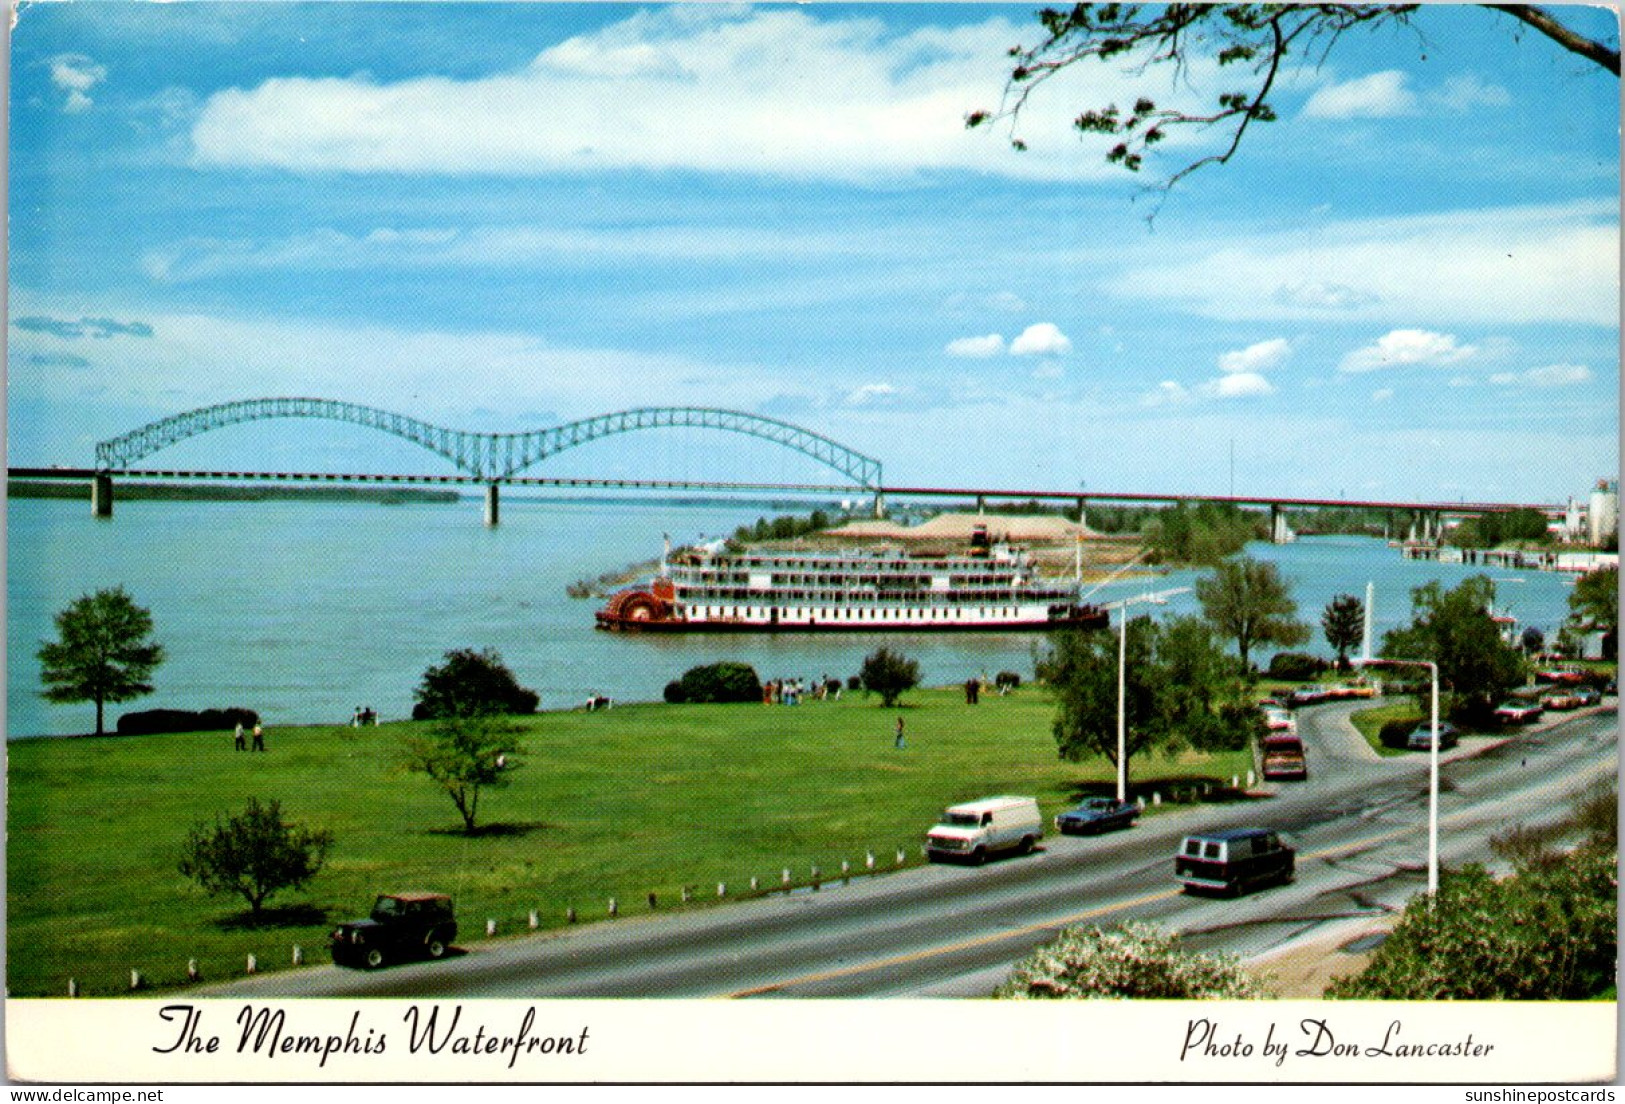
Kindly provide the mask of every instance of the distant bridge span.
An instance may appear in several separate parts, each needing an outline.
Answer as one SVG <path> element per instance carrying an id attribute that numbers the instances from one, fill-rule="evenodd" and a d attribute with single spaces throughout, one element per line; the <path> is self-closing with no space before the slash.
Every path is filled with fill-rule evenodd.
<path id="1" fill-rule="evenodd" d="M 333 420 L 378 430 L 411 442 L 441 456 L 479 482 L 498 484 L 566 449 L 619 433 L 658 428 L 705 428 L 740 433 L 764 439 L 810 456 L 866 489 L 877 490 L 882 482 L 882 463 L 819 434 L 782 421 L 735 411 L 688 407 L 643 408 L 596 416 L 543 430 L 504 434 L 479 433 L 446 428 L 393 412 L 359 404 L 314 398 L 262 398 L 219 404 L 160 419 L 96 446 L 96 468 L 103 472 L 130 470 L 130 465 L 177 442 L 226 426 L 269 419 L 306 418 Z"/>

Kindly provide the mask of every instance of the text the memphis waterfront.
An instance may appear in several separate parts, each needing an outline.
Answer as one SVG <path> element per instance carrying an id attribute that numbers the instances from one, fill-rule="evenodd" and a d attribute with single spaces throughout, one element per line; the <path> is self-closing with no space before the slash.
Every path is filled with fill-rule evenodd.
<path id="1" fill-rule="evenodd" d="M 447 1013 L 437 1004 L 426 1009 L 412 1004 L 403 1015 L 407 1053 L 445 1054 L 499 1060 L 506 1058 L 507 1069 L 514 1068 L 520 1056 L 584 1055 L 589 1033 L 585 1026 L 568 1034 L 535 1034 L 536 1009 L 528 1006 L 510 1033 L 492 1030 L 482 1023 L 463 1023 L 463 1007 L 457 1004 Z M 289 1057 L 315 1058 L 318 1069 L 334 1056 L 382 1056 L 390 1051 L 390 1036 L 384 1029 L 363 1023 L 361 1011 L 354 1012 L 344 1034 L 303 1034 L 291 1027 L 285 1010 L 244 1005 L 235 1018 L 235 1054 L 260 1054 L 269 1059 Z M 200 1055 L 220 1053 L 223 1037 L 204 1028 L 203 1009 L 189 1003 L 161 1007 L 159 1017 L 169 1025 L 165 1045 L 154 1045 L 151 1050 L 159 1054 Z"/>

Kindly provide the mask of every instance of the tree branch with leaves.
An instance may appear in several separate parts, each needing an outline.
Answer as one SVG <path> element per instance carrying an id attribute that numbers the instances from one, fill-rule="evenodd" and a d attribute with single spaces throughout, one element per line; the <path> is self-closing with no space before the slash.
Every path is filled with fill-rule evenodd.
<path id="1" fill-rule="evenodd" d="M 1088 62 L 1121 62 L 1133 76 L 1144 77 L 1153 69 L 1169 69 L 1176 81 L 1188 79 L 1193 62 L 1212 60 L 1221 71 L 1238 74 L 1231 87 L 1217 93 L 1211 111 L 1169 107 L 1141 94 L 1127 111 L 1113 103 L 1080 111 L 1071 124 L 1082 135 L 1101 134 L 1119 139 L 1105 154 L 1107 162 L 1139 172 L 1149 149 L 1168 138 L 1172 128 L 1223 129 L 1221 151 L 1201 156 L 1173 172 L 1162 184 L 1164 191 L 1202 167 L 1230 162 L 1253 123 L 1275 122 L 1278 116 L 1271 99 L 1286 65 L 1300 57 L 1320 66 L 1344 34 L 1354 30 L 1409 25 L 1420 5 L 1314 4 L 1082 4 L 1068 10 L 1044 9 L 1037 16 L 1047 36 L 1035 46 L 1010 48 L 1013 63 L 1000 107 L 969 112 L 965 122 L 971 129 L 1002 121 L 1009 125 L 1012 145 L 1018 152 L 1028 147 L 1016 128 L 1033 92 L 1072 66 Z M 1547 11 L 1532 5 L 1480 5 L 1506 14 L 1570 51 L 1619 76 L 1619 50 L 1583 35 Z"/>

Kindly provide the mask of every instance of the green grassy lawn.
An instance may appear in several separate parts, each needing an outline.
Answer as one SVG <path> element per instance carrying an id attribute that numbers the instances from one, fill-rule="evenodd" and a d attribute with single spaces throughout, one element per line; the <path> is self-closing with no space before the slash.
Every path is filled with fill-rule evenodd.
<path id="1" fill-rule="evenodd" d="M 1379 755 L 1386 757 L 1404 756 L 1411 753 L 1406 749 L 1385 747 L 1381 742 L 1379 736 L 1384 725 L 1392 721 L 1403 720 L 1414 726 L 1427 721 L 1413 701 L 1408 700 L 1354 712 L 1349 719 Z"/>
<path id="2" fill-rule="evenodd" d="M 860 874 L 871 850 L 881 871 L 895 869 L 897 848 L 917 865 L 924 833 L 947 803 L 1000 793 L 1034 794 L 1047 818 L 1113 776 L 1109 762 L 1059 762 L 1049 730 L 1054 706 L 1037 687 L 967 707 L 959 690 L 914 691 L 893 711 L 861 695 L 797 706 L 622 706 L 606 712 L 545 714 L 523 720 L 523 762 L 508 786 L 481 794 L 481 836 L 466 837 L 451 801 L 420 776 L 405 775 L 392 764 L 398 739 L 412 725 L 268 729 L 266 754 L 234 752 L 229 732 L 125 738 L 24 740 L 9 743 L 8 984 L 11 995 L 65 995 L 70 976 L 91 996 L 124 993 L 133 967 L 154 987 L 183 983 L 187 959 L 196 958 L 205 981 L 240 974 L 251 952 L 263 970 L 287 968 L 296 943 L 311 961 L 325 960 L 325 936 L 332 923 L 364 913 L 379 891 L 434 890 L 454 895 L 465 943 L 483 938 L 487 917 L 506 935 L 526 930 L 531 909 L 545 927 L 561 926 L 570 907 L 585 921 L 602 918 L 614 896 L 623 916 L 646 912 L 651 891 L 661 912 L 678 906 L 682 886 L 695 887 L 695 905 L 715 901 L 718 881 L 737 897 L 757 875 L 764 890 L 778 887 L 782 867 L 805 885 L 816 863 L 827 881 L 845 859 Z M 275 926 L 248 927 L 242 900 L 207 896 L 175 871 L 180 843 L 190 825 L 240 810 L 249 796 L 281 800 L 285 818 L 332 830 L 336 838 L 327 866 L 306 889 L 273 897 Z M 1169 792 L 1182 780 L 1225 780 L 1252 766 L 1247 752 L 1135 759 L 1134 792 Z M 892 748 L 897 713 L 906 717 L 907 748 Z"/>

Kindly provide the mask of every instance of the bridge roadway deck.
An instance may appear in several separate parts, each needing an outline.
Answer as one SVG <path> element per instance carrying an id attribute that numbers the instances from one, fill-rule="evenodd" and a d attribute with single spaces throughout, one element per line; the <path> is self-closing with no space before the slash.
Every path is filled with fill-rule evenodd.
<path id="1" fill-rule="evenodd" d="M 495 481 L 503 485 L 580 489 L 609 489 L 765 492 L 788 494 L 882 495 L 888 498 L 936 498 L 1026 500 L 1074 503 L 1176 503 L 1184 501 L 1287 508 L 1343 508 L 1460 513 L 1480 513 L 1518 509 L 1562 512 L 1562 505 L 1531 503 L 1436 502 L 1230 495 L 1079 491 L 962 487 L 896 486 L 865 488 L 852 485 L 675 480 L 511 476 Z M 95 469 L 8 467 L 8 479 L 89 480 L 98 475 L 137 480 L 365 483 L 429 485 L 461 484 L 484 485 L 493 481 L 470 475 L 232 471 L 218 470 L 133 469 L 103 472 Z"/>

